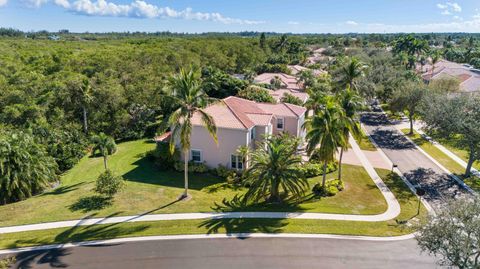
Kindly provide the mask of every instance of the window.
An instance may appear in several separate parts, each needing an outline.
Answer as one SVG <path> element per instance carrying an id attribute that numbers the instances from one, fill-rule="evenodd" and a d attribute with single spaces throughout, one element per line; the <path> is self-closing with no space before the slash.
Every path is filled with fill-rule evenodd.
<path id="1" fill-rule="evenodd" d="M 194 162 L 202 162 L 202 160 L 201 151 L 197 150 L 191 150 L 191 160 Z"/>
<path id="2" fill-rule="evenodd" d="M 282 118 L 277 118 L 277 129 L 282 130 L 284 129 L 284 119 Z"/>
<path id="3" fill-rule="evenodd" d="M 242 157 L 237 155 L 231 155 L 231 168 L 234 169 L 242 170 L 243 168 L 243 166 Z"/>
<path id="4" fill-rule="evenodd" d="M 255 139 L 256 135 L 256 127 L 253 127 L 250 132 L 250 139 L 253 140 Z"/>

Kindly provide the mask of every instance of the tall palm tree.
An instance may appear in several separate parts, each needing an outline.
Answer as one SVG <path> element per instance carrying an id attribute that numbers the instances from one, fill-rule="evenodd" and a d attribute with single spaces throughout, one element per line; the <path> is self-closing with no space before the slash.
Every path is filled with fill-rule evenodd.
<path id="1" fill-rule="evenodd" d="M 304 127 L 307 131 L 306 137 L 307 143 L 306 151 L 310 156 L 315 151 L 317 151 L 320 158 L 324 163 L 323 172 L 322 187 L 325 188 L 326 176 L 326 168 L 329 162 L 335 161 L 335 154 L 340 146 L 345 143 L 344 138 L 342 121 L 344 112 L 333 96 L 328 96 L 318 112 L 304 122 Z"/>
<path id="2" fill-rule="evenodd" d="M 113 138 L 107 135 L 102 132 L 102 133 L 93 136 L 91 140 L 93 147 L 92 154 L 94 154 L 98 151 L 103 158 L 104 160 L 104 166 L 105 170 L 108 170 L 107 164 L 107 160 L 108 156 L 109 155 L 113 154 L 116 150 L 116 146 L 115 142 Z"/>
<path id="3" fill-rule="evenodd" d="M 172 138 L 170 141 L 170 152 L 174 152 L 176 141 L 179 141 L 184 157 L 184 191 L 182 198 L 188 197 L 188 166 L 191 134 L 192 128 L 192 118 L 194 114 L 198 114 L 201 120 L 216 143 L 217 143 L 217 129 L 214 120 L 203 108 L 206 107 L 210 99 L 201 87 L 201 82 L 197 71 L 181 69 L 179 73 L 171 77 L 169 81 L 169 86 L 167 89 L 168 96 L 178 105 L 178 109 L 173 112 L 167 119 L 167 123 L 170 127 Z"/>
<path id="4" fill-rule="evenodd" d="M 361 77 L 364 76 L 364 70 L 366 69 L 366 65 L 356 58 L 354 56 L 347 65 L 342 68 L 342 81 L 341 81 L 343 85 L 348 85 L 352 90 L 356 90 L 356 80 Z"/>
<path id="5" fill-rule="evenodd" d="M 360 138 L 361 131 L 359 123 L 356 115 L 361 106 L 361 98 L 353 91 L 347 87 L 347 89 L 343 92 L 338 95 L 339 104 L 343 110 L 341 122 L 343 139 L 341 140 L 339 160 L 338 177 L 339 181 L 341 181 L 342 175 L 342 162 L 343 154 L 344 150 L 348 150 L 348 142 L 350 134 Z"/>
<path id="6" fill-rule="evenodd" d="M 72 75 L 72 77 L 69 77 L 66 84 L 70 93 L 71 93 L 71 98 L 82 111 L 82 119 L 83 129 L 86 134 L 88 133 L 88 113 L 87 106 L 92 102 L 93 96 L 93 90 L 89 79 L 83 76 Z"/>
<path id="7" fill-rule="evenodd" d="M 434 51 L 432 51 L 431 56 L 430 55 L 431 59 L 432 66 L 431 73 L 431 77 L 433 77 L 434 73 L 435 65 L 440 59 L 440 53 L 436 50 Z"/>
<path id="8" fill-rule="evenodd" d="M 265 147 L 260 147 L 251 154 L 250 167 L 246 170 L 245 175 L 250 186 L 244 197 L 245 201 L 252 201 L 257 202 L 263 199 L 272 202 L 282 202 L 284 198 L 290 196 L 294 198 L 299 198 L 303 195 L 308 183 L 299 168 L 301 164 L 301 157 L 296 152 L 299 141 L 286 134 L 284 135 L 266 138 Z M 283 197 L 281 192 L 283 190 Z"/>

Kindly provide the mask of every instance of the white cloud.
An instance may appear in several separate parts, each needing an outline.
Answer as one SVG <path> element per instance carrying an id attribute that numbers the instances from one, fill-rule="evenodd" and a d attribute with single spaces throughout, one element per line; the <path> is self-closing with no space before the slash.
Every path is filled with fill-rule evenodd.
<path id="1" fill-rule="evenodd" d="M 442 9 L 441 14 L 444 15 L 452 15 L 452 12 L 460 13 L 462 10 L 461 6 L 458 3 L 454 2 L 447 2 L 443 4 L 441 3 L 439 3 L 436 5 L 441 11 Z"/>
<path id="2" fill-rule="evenodd" d="M 454 17 L 453 15 L 453 19 L 461 21 L 462 19 L 463 21 L 463 18 L 459 16 L 455 15 Z"/>
<path id="3" fill-rule="evenodd" d="M 252 25 L 265 23 L 265 21 L 246 20 L 227 17 L 219 13 L 212 13 L 194 12 L 190 7 L 183 10 L 177 10 L 167 7 L 162 7 L 148 3 L 142 0 L 134 0 L 133 2 L 126 4 L 118 4 L 104 0 L 76 0 L 72 2 L 68 0 L 52 0 L 54 4 L 76 14 L 92 16 L 132 17 L 137 18 L 173 18 L 191 20 L 213 21 L 225 24 L 239 24 Z M 39 7 L 50 0 L 23 0 L 26 1 L 28 6 L 35 7 Z M 1 1 L 8 1 L 6 0 L 0 0 Z"/>
<path id="4" fill-rule="evenodd" d="M 0 7 L 1 7 L 7 4 L 8 1 L 6 0 L 0 0 Z"/>
<path id="5" fill-rule="evenodd" d="M 291 25 L 299 25 L 300 23 L 296 21 L 288 21 L 288 24 Z"/>
<path id="6" fill-rule="evenodd" d="M 54 0 L 54 2 L 55 4 L 64 8 L 69 8 L 70 6 L 70 4 L 68 0 Z"/>
<path id="7" fill-rule="evenodd" d="M 359 24 L 357 22 L 349 20 L 350 21 L 346 21 L 345 24 L 353 26 L 357 26 Z"/>

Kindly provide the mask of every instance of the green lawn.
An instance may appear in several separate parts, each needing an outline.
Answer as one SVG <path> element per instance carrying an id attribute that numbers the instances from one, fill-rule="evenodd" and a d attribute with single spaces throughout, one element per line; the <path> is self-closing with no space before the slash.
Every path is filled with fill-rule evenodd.
<path id="1" fill-rule="evenodd" d="M 356 136 L 355 139 L 358 144 L 360 148 L 360 149 L 370 151 L 376 151 L 377 149 L 370 140 L 369 138 L 361 128 L 361 132 L 360 136 Z"/>
<path id="2" fill-rule="evenodd" d="M 468 162 L 469 156 L 469 155 L 468 151 L 460 146 L 460 143 L 458 138 L 454 137 L 447 139 L 437 137 L 433 136 L 433 138 L 446 148 L 455 154 L 459 157 L 466 162 Z M 474 169 L 480 170 L 480 161 L 475 161 L 473 165 Z"/>
<path id="3" fill-rule="evenodd" d="M 465 168 L 464 168 L 435 146 L 416 132 L 412 135 L 407 135 L 413 141 L 429 155 L 436 160 L 451 172 L 463 179 L 463 175 L 465 172 Z M 477 191 L 480 191 L 480 181 L 473 178 L 464 181 L 468 186 Z M 403 129 L 401 130 L 406 136 L 409 132 L 409 129 Z"/>
<path id="4" fill-rule="evenodd" d="M 207 174 L 201 175 L 196 174 L 190 176 L 191 200 L 176 202 L 177 198 L 183 191 L 183 174 L 175 172 L 165 172 L 159 171 L 144 157 L 144 153 L 154 148 L 155 144 L 142 140 L 119 144 L 117 153 L 109 158 L 109 166 L 117 174 L 121 175 L 128 180 L 123 191 L 117 195 L 111 205 L 101 208 L 102 200 L 90 205 L 84 201 L 92 201 L 94 182 L 97 177 L 103 170 L 103 163 L 101 158 L 86 157 L 77 165 L 62 177 L 60 186 L 54 190 L 23 201 L 7 205 L 0 206 L 0 226 L 7 226 L 84 218 L 88 216 L 97 217 L 130 215 L 146 213 L 211 212 L 218 209 L 215 204 L 221 204 L 225 198 L 227 201 L 246 190 L 233 188 L 221 179 Z M 285 211 L 360 214 L 379 214 L 384 212 L 387 207 L 385 200 L 378 189 L 361 166 L 344 165 L 344 180 L 346 184 L 346 189 L 333 197 L 318 199 L 309 199 L 301 204 L 293 206 L 278 205 L 272 206 L 259 206 L 246 208 L 233 206 L 221 208 L 221 210 L 252 211 Z M 309 179 L 311 187 L 322 179 L 318 177 Z M 336 177 L 336 172 L 328 175 L 329 179 Z"/>
<path id="5" fill-rule="evenodd" d="M 321 233 L 351 235 L 393 236 L 411 233 L 413 229 L 409 224 L 425 220 L 427 213 L 425 207 L 421 207 L 420 215 L 417 215 L 418 200 L 396 174 L 391 175 L 389 170 L 377 169 L 377 171 L 387 185 L 395 195 L 401 206 L 401 213 L 396 219 L 379 222 L 365 222 L 317 220 L 283 219 L 221 219 L 199 220 L 169 221 L 126 223 L 102 225 L 85 226 L 8 234 L 4 234 L 0 239 L 0 248 L 12 248 L 46 244 L 59 243 L 138 236 L 186 234 L 249 232 L 292 233 Z"/>

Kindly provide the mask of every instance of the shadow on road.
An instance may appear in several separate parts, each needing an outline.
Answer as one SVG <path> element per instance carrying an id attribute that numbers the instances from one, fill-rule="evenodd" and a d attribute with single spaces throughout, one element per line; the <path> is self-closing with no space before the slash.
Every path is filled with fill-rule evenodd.
<path id="1" fill-rule="evenodd" d="M 379 147 L 389 149 L 401 150 L 406 149 L 414 149 L 416 146 L 409 141 L 401 134 L 395 131 L 389 130 L 383 130 L 378 128 L 371 133 L 371 137 L 372 137 Z"/>

